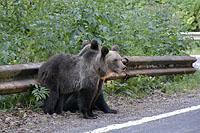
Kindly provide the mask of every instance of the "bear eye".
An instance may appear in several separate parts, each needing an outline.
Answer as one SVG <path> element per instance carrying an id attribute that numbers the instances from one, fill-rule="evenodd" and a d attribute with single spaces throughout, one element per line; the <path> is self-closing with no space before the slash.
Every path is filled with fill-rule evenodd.
<path id="1" fill-rule="evenodd" d="M 117 62 L 118 60 L 119 59 L 114 59 L 114 62 Z"/>

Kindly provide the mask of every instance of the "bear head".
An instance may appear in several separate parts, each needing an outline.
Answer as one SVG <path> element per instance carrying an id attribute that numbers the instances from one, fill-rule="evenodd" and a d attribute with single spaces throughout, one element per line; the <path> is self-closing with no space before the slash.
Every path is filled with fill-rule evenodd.
<path id="1" fill-rule="evenodd" d="M 125 59 L 120 56 L 119 51 L 119 47 L 116 45 L 112 47 L 112 48 L 106 56 L 106 63 L 108 64 L 109 72 L 121 73 L 125 71 L 126 70 L 126 66 L 124 65 L 125 61 L 124 61 Z"/>
<path id="2" fill-rule="evenodd" d="M 97 72 L 100 77 L 105 77 L 110 73 L 114 72 L 117 73 L 121 73 L 126 70 L 126 66 L 122 63 L 124 63 L 123 59 L 124 60 L 119 54 L 118 51 L 119 48 L 117 46 L 113 46 L 111 50 L 109 51 L 107 47 L 101 47 L 96 40 L 92 40 L 91 42 L 87 41 L 87 43 L 85 43 L 82 50 L 80 51 L 79 56 L 84 56 L 88 61 L 88 59 L 92 62 L 90 62 L 94 67 L 95 71 Z"/>

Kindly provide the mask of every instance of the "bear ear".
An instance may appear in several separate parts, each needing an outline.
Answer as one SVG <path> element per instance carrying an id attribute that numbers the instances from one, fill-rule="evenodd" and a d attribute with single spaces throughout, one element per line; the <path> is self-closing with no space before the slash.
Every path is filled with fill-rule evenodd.
<path id="1" fill-rule="evenodd" d="M 105 57 L 108 53 L 109 51 L 107 47 L 102 47 L 101 52 L 102 53 L 102 57 Z"/>
<path id="2" fill-rule="evenodd" d="M 99 45 L 97 41 L 96 40 L 92 40 L 91 43 L 91 49 L 98 50 L 99 50 L 99 46 L 97 45 Z"/>
<path id="3" fill-rule="evenodd" d="M 119 46 L 117 45 L 113 45 L 111 49 L 113 51 L 117 51 L 118 53 L 119 49 Z"/>
<path id="4" fill-rule="evenodd" d="M 83 40 L 85 41 L 82 41 L 82 48 L 83 48 L 87 45 L 91 43 L 91 42 L 87 40 Z"/>

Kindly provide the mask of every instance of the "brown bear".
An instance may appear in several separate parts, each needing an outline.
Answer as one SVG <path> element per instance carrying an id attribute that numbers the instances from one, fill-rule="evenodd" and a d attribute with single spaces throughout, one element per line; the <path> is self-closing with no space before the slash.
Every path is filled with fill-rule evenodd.
<path id="1" fill-rule="evenodd" d="M 93 108 L 94 109 L 96 109 L 104 112 L 105 113 L 115 113 L 116 115 L 117 111 L 116 110 L 110 109 L 104 98 L 103 91 L 103 81 L 104 80 L 100 79 L 98 84 L 99 86 L 99 88 L 98 88 L 100 92 L 99 93 L 99 97 L 98 95 L 94 103 Z M 78 100 L 77 95 L 72 95 L 69 97 L 65 98 L 64 106 L 63 110 L 66 111 L 74 112 L 78 111 L 79 107 L 78 109 Z M 119 57 L 118 51 L 119 53 L 119 47 L 116 45 L 114 45 L 111 50 L 110 52 L 109 50 L 109 54 L 113 55 L 109 57 L 113 57 L 108 61 L 108 65 L 111 66 L 117 66 L 113 64 L 116 63 L 116 59 L 118 58 L 123 59 L 122 60 L 123 63 L 125 64 L 129 61 L 125 58 L 123 58 Z M 83 45 L 83 49 L 80 51 L 79 55 L 82 54 L 89 49 L 89 46 L 86 47 L 86 45 L 91 44 L 89 43 L 91 42 L 87 41 L 82 44 Z"/>
<path id="2" fill-rule="evenodd" d="M 38 74 L 38 80 L 41 85 L 47 87 L 50 91 L 49 97 L 45 100 L 43 109 L 45 113 L 51 114 L 55 112 L 59 114 L 62 112 L 64 99 L 73 95 L 77 95 L 78 105 L 80 111 L 83 115 L 84 118 L 97 118 L 92 112 L 92 107 L 96 98 L 98 95 L 100 90 L 98 88 L 99 80 L 103 77 L 105 77 L 108 73 L 113 72 L 122 72 L 126 67 L 122 62 L 114 63 L 118 66 L 108 66 L 108 62 L 110 58 L 109 50 L 105 47 L 100 47 L 97 41 L 93 40 L 90 45 L 86 46 L 87 50 L 81 54 L 77 55 L 65 55 L 63 54 L 55 56 L 51 58 L 45 63 L 40 67 Z"/>

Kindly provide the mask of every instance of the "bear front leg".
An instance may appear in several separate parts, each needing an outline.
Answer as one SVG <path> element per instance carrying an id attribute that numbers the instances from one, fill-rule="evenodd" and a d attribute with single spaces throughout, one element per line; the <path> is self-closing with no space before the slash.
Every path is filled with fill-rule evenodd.
<path id="1" fill-rule="evenodd" d="M 96 103 L 94 103 L 95 107 L 94 105 L 95 108 L 100 110 L 104 112 L 105 113 L 112 113 L 116 114 L 118 112 L 116 110 L 110 109 L 105 100 L 103 94 L 103 85 L 104 81 L 100 79 L 98 85 L 98 90 L 97 95 L 94 102 Z"/>
<path id="2" fill-rule="evenodd" d="M 80 112 L 82 113 L 84 118 L 87 119 L 96 119 L 97 117 L 97 115 L 95 114 L 93 114 L 91 107 L 92 101 L 93 103 L 94 95 L 93 97 L 94 93 L 94 90 L 92 89 L 83 89 L 79 92 L 78 99 L 78 104 Z"/>
<path id="3" fill-rule="evenodd" d="M 100 93 L 100 94 L 95 103 L 95 107 L 104 112 L 105 113 L 112 113 L 116 114 L 118 112 L 116 110 L 110 109 L 104 98 L 102 89 Z"/>

